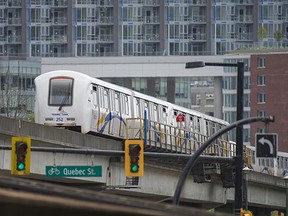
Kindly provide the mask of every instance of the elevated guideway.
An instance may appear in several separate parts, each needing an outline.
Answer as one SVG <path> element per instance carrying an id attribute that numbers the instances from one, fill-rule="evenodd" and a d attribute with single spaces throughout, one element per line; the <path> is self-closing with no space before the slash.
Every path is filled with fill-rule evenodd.
<path id="1" fill-rule="evenodd" d="M 44 126 L 29 122 L 4 117 L 0 117 L 0 151 L 0 174 L 6 176 L 10 176 L 11 150 L 7 149 L 11 146 L 11 136 L 29 136 L 32 140 L 31 169 L 31 174 L 23 178 L 38 179 L 47 182 L 51 182 L 98 190 L 108 193 L 119 194 L 127 196 L 132 196 L 159 202 L 170 202 L 174 194 L 180 173 L 185 163 L 185 158 L 155 158 L 145 157 L 145 173 L 143 177 L 138 178 L 127 178 L 124 174 L 124 164 L 123 160 L 124 152 L 121 157 L 113 152 L 123 152 L 123 143 L 120 141 L 90 135 L 82 134 L 76 132 Z M 214 208 L 224 206 L 225 211 L 232 212 L 234 199 L 234 188 L 224 188 L 219 173 L 212 169 L 210 183 L 195 183 L 192 175 L 188 176 L 181 195 L 181 202 L 191 206 L 195 206 L 205 208 Z M 249 206 L 266 210 L 284 209 L 286 204 L 285 199 L 285 182 L 281 178 L 260 173 L 253 172 L 249 174 L 248 198 Z M 102 166 L 101 176 L 95 177 L 47 177 L 46 166 Z M 77 153 L 68 153 L 52 151 L 33 151 L 33 147 L 42 147 L 56 149 L 93 149 L 111 151 L 111 154 Z"/>

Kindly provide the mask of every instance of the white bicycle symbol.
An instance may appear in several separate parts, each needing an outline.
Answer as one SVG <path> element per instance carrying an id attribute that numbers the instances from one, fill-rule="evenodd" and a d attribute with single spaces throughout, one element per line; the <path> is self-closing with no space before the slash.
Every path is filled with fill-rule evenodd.
<path id="1" fill-rule="evenodd" d="M 52 167 L 49 171 L 48 169 L 48 174 L 51 175 L 56 174 L 54 175 L 59 175 L 60 174 L 60 170 L 56 167 Z"/>

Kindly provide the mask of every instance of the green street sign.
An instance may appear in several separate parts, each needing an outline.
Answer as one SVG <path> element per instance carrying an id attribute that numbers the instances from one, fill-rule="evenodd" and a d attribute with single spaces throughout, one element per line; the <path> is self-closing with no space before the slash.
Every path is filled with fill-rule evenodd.
<path id="1" fill-rule="evenodd" d="M 46 166 L 46 176 L 51 177 L 95 177 L 102 177 L 102 166 Z"/>

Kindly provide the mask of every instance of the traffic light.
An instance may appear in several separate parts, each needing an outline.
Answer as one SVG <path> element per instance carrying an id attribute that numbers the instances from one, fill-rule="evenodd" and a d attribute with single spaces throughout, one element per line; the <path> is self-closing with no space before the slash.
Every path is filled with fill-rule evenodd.
<path id="1" fill-rule="evenodd" d="M 253 216 L 252 212 L 248 210 L 245 210 L 241 208 L 240 211 L 240 216 Z"/>
<path id="2" fill-rule="evenodd" d="M 31 145 L 31 141 L 30 137 L 12 137 L 12 141 L 11 160 L 11 174 L 14 175 L 26 175 L 30 174 L 30 157 Z"/>
<path id="3" fill-rule="evenodd" d="M 143 140 L 126 140 L 125 143 L 125 175 L 131 177 L 143 176 L 144 174 L 144 145 Z"/>

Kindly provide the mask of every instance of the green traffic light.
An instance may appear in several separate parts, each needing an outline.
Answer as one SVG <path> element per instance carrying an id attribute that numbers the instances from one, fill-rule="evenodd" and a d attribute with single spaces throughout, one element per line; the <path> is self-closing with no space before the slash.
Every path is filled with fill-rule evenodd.
<path id="1" fill-rule="evenodd" d="M 138 167 L 139 169 L 138 165 L 134 165 L 131 167 L 131 171 L 134 172 L 138 172 Z"/>
<path id="2" fill-rule="evenodd" d="M 19 163 L 17 169 L 17 170 L 21 171 L 24 170 L 25 166 L 25 164 L 23 163 Z"/>

